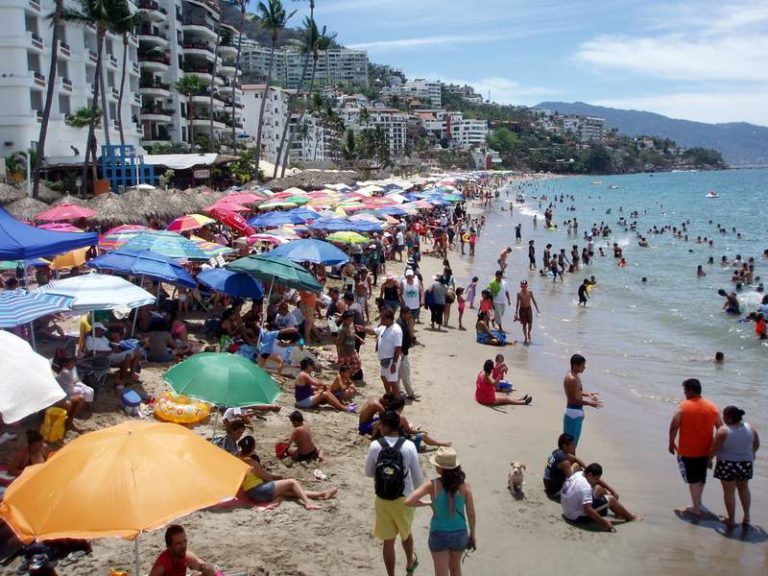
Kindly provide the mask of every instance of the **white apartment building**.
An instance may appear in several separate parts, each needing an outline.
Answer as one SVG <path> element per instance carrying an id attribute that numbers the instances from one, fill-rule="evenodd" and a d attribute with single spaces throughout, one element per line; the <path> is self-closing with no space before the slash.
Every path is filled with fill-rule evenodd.
<path id="1" fill-rule="evenodd" d="M 594 117 L 583 117 L 580 124 L 578 133 L 580 142 L 582 143 L 597 142 L 602 142 L 605 128 L 605 119 Z"/>
<path id="2" fill-rule="evenodd" d="M 36 149 L 49 79 L 53 30 L 47 17 L 54 11 L 54 0 L 3 0 L 0 4 L 0 20 L 3 24 L 0 34 L 0 139 L 3 157 L 20 150 Z M 97 41 L 95 28 L 61 25 L 60 30 L 54 95 L 48 127 L 46 154 L 47 158 L 85 156 L 87 129 L 75 129 L 66 125 L 65 118 L 79 109 L 90 106 L 95 72 Z M 139 68 L 137 64 L 138 37 L 129 34 L 125 89 L 120 116 L 122 120 L 127 144 L 138 145 L 140 134 L 138 126 L 141 99 L 139 95 Z M 119 133 L 115 122 L 122 70 L 123 39 L 110 33 L 106 36 L 103 57 L 103 66 L 109 121 L 107 128 L 112 144 L 119 144 Z M 100 144 L 104 143 L 104 130 L 99 130 L 96 135 Z M 66 6 L 77 6 L 68 0 Z"/>
<path id="3" fill-rule="evenodd" d="M 386 135 L 389 146 L 389 150 L 392 157 L 400 157 L 404 155 L 407 141 L 407 128 L 409 116 L 395 109 L 380 107 L 366 108 L 369 119 L 363 123 L 360 118 L 360 114 L 363 108 L 343 107 L 339 111 L 346 127 L 356 131 L 381 127 Z"/>
<path id="4" fill-rule="evenodd" d="M 365 51 L 353 50 L 342 48 L 335 48 L 320 52 L 315 73 L 315 88 L 345 84 L 354 84 L 364 86 L 368 84 L 368 57 Z M 290 89 L 298 89 L 306 60 L 306 56 L 294 48 L 281 48 L 275 50 L 272 77 L 272 82 Z M 242 70 L 260 82 L 265 82 L 269 69 L 271 49 L 257 44 L 251 41 L 246 48 L 244 44 L 242 55 Z M 305 90 L 310 83 L 313 62 L 310 56 L 304 79 Z"/>
<path id="5" fill-rule="evenodd" d="M 465 119 L 461 112 L 449 112 L 443 109 L 421 109 L 414 112 L 419 121 L 421 126 L 426 130 L 428 134 L 439 140 L 446 139 L 451 146 L 464 149 L 486 143 L 489 131 L 487 120 Z"/>
<path id="6" fill-rule="evenodd" d="M 437 81 L 430 81 L 423 79 L 415 79 L 402 84 L 398 82 L 393 82 L 388 86 L 382 89 L 381 93 L 385 96 L 397 96 L 405 98 L 416 98 L 422 100 L 428 99 L 432 107 L 439 108 L 442 104 L 442 84 Z"/>

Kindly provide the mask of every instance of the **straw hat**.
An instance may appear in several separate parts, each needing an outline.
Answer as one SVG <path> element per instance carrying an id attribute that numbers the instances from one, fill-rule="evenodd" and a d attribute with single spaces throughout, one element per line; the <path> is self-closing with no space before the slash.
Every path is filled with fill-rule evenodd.
<path id="1" fill-rule="evenodd" d="M 456 452 L 454 449 L 447 447 L 440 447 L 434 455 L 430 456 L 430 460 L 431 464 L 442 469 L 446 470 L 455 469 L 461 465 Z"/>

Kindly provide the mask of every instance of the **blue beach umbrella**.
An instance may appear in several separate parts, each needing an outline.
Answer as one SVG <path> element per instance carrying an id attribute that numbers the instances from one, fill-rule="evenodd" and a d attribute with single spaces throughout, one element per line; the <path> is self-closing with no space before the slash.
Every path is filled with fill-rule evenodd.
<path id="1" fill-rule="evenodd" d="M 137 276 L 144 276 L 165 281 L 174 284 L 194 288 L 197 284 L 188 271 L 172 258 L 147 250 L 133 250 L 122 248 L 98 257 L 87 262 L 87 266 L 100 270 L 110 270 L 115 272 Z"/>
<path id="2" fill-rule="evenodd" d="M 208 260 L 209 258 L 195 243 L 181 235 L 173 232 L 157 230 L 139 234 L 122 246 L 122 250 L 146 250 L 172 258 L 178 259 L 197 260 Z"/>
<path id="3" fill-rule="evenodd" d="M 341 264 L 346 262 L 350 259 L 344 252 L 327 242 L 314 239 L 306 239 L 304 240 L 297 240 L 281 245 L 268 253 L 272 256 L 279 256 L 295 262 L 309 262 L 331 266 Z"/>
<path id="4" fill-rule="evenodd" d="M 319 214 L 315 211 L 308 208 L 302 207 L 297 207 L 286 212 L 292 217 L 294 224 L 302 224 L 308 221 L 313 221 L 319 219 Z"/>
<path id="5" fill-rule="evenodd" d="M 24 290 L 0 291 L 0 328 L 9 328 L 27 324 L 43 316 L 71 310 L 74 298 L 60 295 L 30 292 Z"/>
<path id="6" fill-rule="evenodd" d="M 295 223 L 290 215 L 286 212 L 272 211 L 274 212 L 269 212 L 259 215 L 248 220 L 248 225 L 257 228 L 269 228 L 280 227 L 286 224 L 291 224 Z"/>
<path id="7" fill-rule="evenodd" d="M 255 278 L 248 274 L 222 268 L 213 268 L 204 270 L 197 275 L 197 280 L 202 284 L 216 291 L 233 296 L 243 298 L 249 298 L 257 300 L 263 298 L 264 293 L 262 284 Z"/>
<path id="8" fill-rule="evenodd" d="M 330 217 L 326 218 L 321 218 L 311 223 L 308 228 L 312 230 L 319 230 L 332 232 L 335 231 L 346 231 L 351 230 L 350 225 L 354 223 L 342 218 L 337 218 Z"/>

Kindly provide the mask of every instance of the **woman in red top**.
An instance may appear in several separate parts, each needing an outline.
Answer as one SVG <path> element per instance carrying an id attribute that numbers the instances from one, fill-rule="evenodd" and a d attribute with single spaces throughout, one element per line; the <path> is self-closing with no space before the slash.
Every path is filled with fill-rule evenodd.
<path id="1" fill-rule="evenodd" d="M 478 375 L 476 385 L 475 400 L 479 403 L 487 406 L 510 405 L 530 405 L 532 401 L 532 397 L 527 394 L 519 399 L 514 399 L 504 395 L 496 393 L 496 382 L 492 375 L 494 364 L 493 360 L 485 360 L 483 369 Z"/>

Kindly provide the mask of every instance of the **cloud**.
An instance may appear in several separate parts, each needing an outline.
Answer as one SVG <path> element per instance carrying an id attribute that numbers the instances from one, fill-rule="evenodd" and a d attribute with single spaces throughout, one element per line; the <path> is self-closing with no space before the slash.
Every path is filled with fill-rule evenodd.
<path id="1" fill-rule="evenodd" d="M 768 127 L 768 109 L 765 104 L 768 100 L 768 85 L 759 89 L 742 92 L 682 92 L 618 98 L 591 100 L 592 104 L 624 109 L 631 109 L 656 112 L 674 118 L 681 118 L 710 123 L 745 121 Z"/>
<path id="2" fill-rule="evenodd" d="M 379 51 L 388 50 L 396 50 L 409 49 L 417 47 L 436 46 L 447 46 L 459 44 L 467 44 L 491 42 L 500 39 L 496 36 L 479 34 L 477 35 L 466 35 L 462 36 L 446 35 L 430 36 L 373 41 L 351 44 L 348 47 L 352 49 L 365 50 L 375 50 Z"/>

